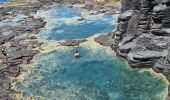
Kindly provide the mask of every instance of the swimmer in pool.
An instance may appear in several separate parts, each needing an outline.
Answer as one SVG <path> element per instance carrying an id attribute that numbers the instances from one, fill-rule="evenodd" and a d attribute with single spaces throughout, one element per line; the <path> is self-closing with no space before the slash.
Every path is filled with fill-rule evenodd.
<path id="1" fill-rule="evenodd" d="M 77 51 L 76 52 L 74 55 L 74 57 L 80 57 L 80 53 L 81 52 Z"/>

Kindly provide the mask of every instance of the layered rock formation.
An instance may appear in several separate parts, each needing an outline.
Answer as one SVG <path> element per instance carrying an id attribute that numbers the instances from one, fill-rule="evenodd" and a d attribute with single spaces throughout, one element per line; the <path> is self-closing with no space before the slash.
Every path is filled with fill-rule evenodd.
<path id="1" fill-rule="evenodd" d="M 119 24 L 117 30 L 113 35 L 115 42 L 113 48 L 117 48 L 117 51 L 120 56 L 126 57 L 132 66 L 137 67 L 141 66 L 142 67 L 148 67 L 152 66 L 162 57 L 163 57 L 167 56 L 168 52 L 169 41 L 170 25 L 169 17 L 170 17 L 169 11 L 170 7 L 169 3 L 170 1 L 166 0 L 165 1 L 153 0 L 138 0 L 138 3 L 134 2 L 130 0 L 126 0 L 125 3 L 122 8 L 122 14 L 120 15 L 118 20 Z M 133 7 L 132 3 L 134 3 Z"/>
<path id="2" fill-rule="evenodd" d="M 124 0 L 122 4 L 122 12 L 119 17 L 118 20 L 118 27 L 116 32 L 114 32 L 113 37 L 115 39 L 112 48 L 117 51 L 117 54 L 127 59 L 130 65 L 134 67 L 152 67 L 155 71 L 163 73 L 167 78 L 169 81 L 170 79 L 170 47 L 169 49 L 170 43 L 170 0 Z"/>

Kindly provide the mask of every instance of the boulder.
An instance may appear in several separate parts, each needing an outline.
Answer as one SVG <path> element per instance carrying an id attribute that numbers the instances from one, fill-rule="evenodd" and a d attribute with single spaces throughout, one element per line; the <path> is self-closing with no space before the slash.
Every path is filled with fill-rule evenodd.
<path id="1" fill-rule="evenodd" d="M 120 13 L 119 19 L 124 21 L 128 21 L 132 16 L 134 12 L 133 10 L 127 10 L 127 11 L 121 14 Z"/>

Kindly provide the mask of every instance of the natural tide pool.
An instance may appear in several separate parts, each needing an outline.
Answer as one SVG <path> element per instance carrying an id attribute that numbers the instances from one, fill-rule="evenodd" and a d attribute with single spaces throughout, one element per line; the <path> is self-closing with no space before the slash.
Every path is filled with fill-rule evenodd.
<path id="1" fill-rule="evenodd" d="M 114 53 L 110 48 L 102 46 L 94 42 L 93 36 L 97 34 L 106 34 L 113 31 L 116 26 L 113 22 L 117 15 L 113 16 L 109 15 L 89 15 L 89 12 L 83 10 L 78 7 L 74 7 L 72 8 L 64 6 L 52 6 L 49 10 L 45 11 L 39 11 L 36 16 L 44 17 L 47 22 L 48 22 L 45 28 L 40 31 L 39 38 L 48 42 L 43 45 L 42 49 L 46 50 L 50 48 L 49 52 L 42 53 L 34 58 L 33 60 L 36 64 L 27 65 L 23 65 L 25 72 L 21 73 L 18 79 L 15 83 L 12 88 L 23 95 L 18 97 L 24 99 L 49 100 L 164 100 L 167 92 L 168 85 L 162 75 L 156 75 L 153 71 L 149 70 L 139 69 L 134 69 L 129 66 L 126 62 L 117 58 Z M 82 38 L 87 38 L 89 41 L 83 43 L 77 47 L 63 47 L 58 45 L 57 42 L 61 40 L 70 39 L 79 39 Z M 73 56 L 76 50 L 79 50 L 81 54 L 81 58 L 76 58 Z M 87 21 L 78 21 L 77 19 L 81 14 Z"/>
<path id="2" fill-rule="evenodd" d="M 96 48 L 85 46 L 75 47 L 69 48 L 65 50 L 57 50 L 53 52 L 46 54 L 36 58 L 37 63 L 32 69 L 25 73 L 26 75 L 24 81 L 18 81 L 16 87 L 15 85 L 15 90 L 20 91 L 22 94 L 23 98 L 30 97 L 34 97 L 38 100 L 46 99 L 53 100 L 163 100 L 164 97 L 167 90 L 167 85 L 163 78 L 157 76 L 149 71 L 141 71 L 141 69 L 133 69 L 128 66 L 125 62 L 121 60 L 116 58 L 112 50 L 102 47 Z M 81 57 L 76 59 L 73 55 L 76 50 L 81 51 Z"/>
<path id="3" fill-rule="evenodd" d="M 96 15 L 89 15 L 91 14 L 87 11 L 83 10 L 78 6 L 71 8 L 70 8 L 66 6 L 52 6 L 46 11 L 39 11 L 36 16 L 40 16 L 45 18 L 47 22 L 48 22 L 46 26 L 39 34 L 42 39 L 53 40 L 59 40 L 78 39 L 82 39 L 90 37 L 97 34 L 105 34 L 109 32 L 112 32 L 116 27 L 114 20 L 116 20 L 117 16 L 118 15 L 106 15 L 102 14 Z M 80 18 L 84 18 L 84 20 L 79 20 L 77 19 L 82 19 Z"/>

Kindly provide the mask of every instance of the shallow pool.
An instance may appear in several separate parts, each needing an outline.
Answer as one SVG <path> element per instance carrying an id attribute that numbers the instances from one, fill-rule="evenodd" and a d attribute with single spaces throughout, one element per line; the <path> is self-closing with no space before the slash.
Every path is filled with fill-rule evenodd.
<path id="1" fill-rule="evenodd" d="M 50 100 L 163 100 L 167 90 L 167 84 L 163 78 L 154 74 L 150 70 L 134 69 L 130 68 L 125 61 L 116 58 L 114 53 L 111 49 L 101 46 L 98 47 L 99 44 L 94 43 L 93 39 L 88 41 L 83 46 L 84 42 L 80 47 L 68 47 L 67 49 L 59 50 L 61 49 L 56 49 L 52 52 L 38 56 L 33 60 L 38 63 L 30 66 L 31 68 L 24 66 L 25 70 L 21 75 L 23 79 L 17 81 L 13 89 L 22 93 L 22 98 L 33 97 L 37 100 L 43 100 L 41 99 Z M 48 22 L 45 28 L 41 30 L 39 35 L 41 39 L 45 39 L 47 43 L 49 39 L 54 41 L 52 48 L 58 46 L 55 44 L 58 40 L 73 39 L 87 38 L 97 34 L 106 34 L 113 31 L 116 26 L 113 22 L 114 19 L 116 19 L 116 15 L 114 16 L 107 16 L 102 14 L 98 15 L 89 15 L 89 12 L 83 10 L 79 7 L 72 7 L 74 8 L 65 7 L 59 6 L 61 7 L 52 6 L 46 11 L 39 11 L 36 16 L 44 17 L 47 22 Z M 82 56 L 78 58 L 73 57 L 76 50 L 79 50 Z M 81 16 L 88 21 L 78 21 L 77 19 L 80 15 L 81 11 Z M 49 45 L 44 44 L 45 48 Z"/>
<path id="2" fill-rule="evenodd" d="M 46 28 L 41 31 L 40 33 L 40 37 L 49 40 L 58 40 L 77 39 L 82 39 L 90 37 L 96 34 L 106 34 L 113 31 L 116 27 L 114 20 L 116 19 L 117 15 L 105 15 L 101 14 L 97 15 L 90 15 L 90 13 L 86 11 L 81 9 L 78 5 L 78 7 L 68 8 L 70 7 L 61 6 L 55 7 L 57 6 L 53 6 L 48 9 L 50 10 L 44 11 L 39 11 L 37 14 L 37 16 L 41 16 L 46 18 L 47 19 L 46 21 L 48 22 Z M 81 18 L 85 18 L 84 19 L 80 21 Z"/>
<path id="3" fill-rule="evenodd" d="M 123 61 L 116 59 L 112 51 L 108 50 L 104 48 L 95 49 L 84 47 L 79 47 L 77 48 L 71 48 L 67 50 L 63 51 L 58 50 L 54 52 L 47 54 L 37 58 L 38 63 L 32 70 L 28 75 L 24 81 L 18 82 L 15 88 L 23 93 L 23 97 L 32 96 L 40 99 L 41 98 L 57 100 L 162 100 L 164 94 L 163 94 L 166 89 L 166 85 L 162 78 L 154 76 L 151 72 L 147 71 L 140 71 L 137 69 L 132 69 Z M 79 50 L 81 53 L 81 58 L 76 58 L 72 56 L 76 50 Z"/>

